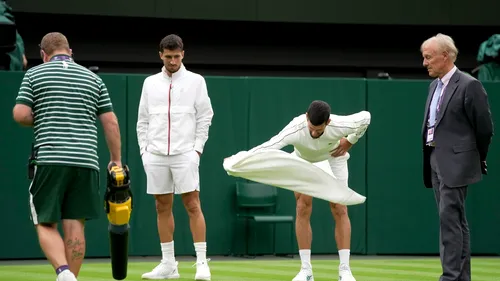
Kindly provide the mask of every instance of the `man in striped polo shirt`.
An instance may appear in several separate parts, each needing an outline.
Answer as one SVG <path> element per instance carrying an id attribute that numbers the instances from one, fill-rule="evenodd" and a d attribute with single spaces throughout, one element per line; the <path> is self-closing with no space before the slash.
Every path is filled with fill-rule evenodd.
<path id="1" fill-rule="evenodd" d="M 67 40 L 63 34 L 55 32 L 44 36 L 40 45 L 40 53 L 44 63 L 30 69 L 26 72 L 21 84 L 13 112 L 14 120 L 24 126 L 34 127 L 36 163 L 34 177 L 29 189 L 30 193 L 31 218 L 36 228 L 41 248 L 56 271 L 58 281 L 74 281 L 80 270 L 85 253 L 84 221 L 98 218 L 101 205 L 99 191 L 99 165 L 97 153 L 97 133 L 96 118 L 100 118 L 110 153 L 111 161 L 121 166 L 121 144 L 119 127 L 106 86 L 98 76 L 72 60 L 72 53 Z M 60 235 L 56 225 L 61 220 L 64 233 L 64 241 Z"/>

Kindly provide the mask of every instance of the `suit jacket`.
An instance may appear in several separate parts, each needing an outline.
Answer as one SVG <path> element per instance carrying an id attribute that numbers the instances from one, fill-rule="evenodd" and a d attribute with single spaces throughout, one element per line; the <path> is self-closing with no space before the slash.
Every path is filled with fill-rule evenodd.
<path id="1" fill-rule="evenodd" d="M 469 185 L 480 181 L 482 177 L 481 162 L 486 160 L 491 139 L 493 135 L 493 126 L 487 94 L 481 83 L 473 77 L 463 73 L 457 69 L 450 79 L 443 95 L 434 130 L 434 140 L 436 157 L 443 183 L 450 187 L 457 187 Z M 422 128 L 424 185 L 428 188 L 432 188 L 431 176 L 430 155 L 432 148 L 426 145 L 427 127 L 429 108 L 437 83 L 437 79 L 430 84 Z"/>

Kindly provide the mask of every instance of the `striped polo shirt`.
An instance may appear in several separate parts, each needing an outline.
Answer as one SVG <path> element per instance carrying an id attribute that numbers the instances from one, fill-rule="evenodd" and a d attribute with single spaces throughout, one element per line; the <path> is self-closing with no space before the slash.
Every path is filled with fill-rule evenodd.
<path id="1" fill-rule="evenodd" d="M 84 167 L 99 170 L 98 157 L 97 153 L 98 141 L 96 121 L 97 115 L 114 110 L 106 87 L 101 78 L 86 68 L 76 63 L 68 57 L 61 59 L 57 59 L 29 69 L 25 74 L 20 87 L 16 102 L 31 107 L 34 114 L 34 126 L 35 147 L 37 151 L 37 165 L 60 165 Z"/>

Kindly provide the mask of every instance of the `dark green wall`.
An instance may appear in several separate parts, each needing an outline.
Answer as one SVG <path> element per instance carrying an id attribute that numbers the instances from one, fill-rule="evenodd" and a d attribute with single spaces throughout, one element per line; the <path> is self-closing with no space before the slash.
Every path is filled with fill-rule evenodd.
<path id="1" fill-rule="evenodd" d="M 349 163 L 349 182 L 351 187 L 368 198 L 366 204 L 349 207 L 352 226 L 352 254 L 434 254 L 438 252 L 438 220 L 432 192 L 424 188 L 421 179 L 420 128 L 429 81 L 288 78 L 206 77 L 207 83 L 215 114 L 208 141 L 201 161 L 202 205 L 207 223 L 208 255 L 218 255 L 242 251 L 244 243 L 241 225 L 236 223 L 234 200 L 234 182 L 239 179 L 228 176 L 222 168 L 222 162 L 225 157 L 260 144 L 279 132 L 293 117 L 305 112 L 309 103 L 315 99 L 323 99 L 330 103 L 335 114 L 349 114 L 367 109 L 372 113 L 372 123 L 366 135 L 352 148 Z M 0 213 L 7 230 L 0 233 L 0 259 L 43 257 L 38 245 L 34 230 L 29 219 L 28 190 L 29 182 L 26 177 L 26 163 L 32 138 L 31 129 L 18 126 L 12 119 L 12 110 L 23 73 L 1 72 L 0 110 L 3 133 L 0 138 L 2 183 L 0 190 Z M 122 150 L 124 161 L 131 167 L 135 208 L 132 213 L 130 250 L 132 255 L 160 255 L 154 201 L 152 197 L 145 194 L 145 176 L 138 150 L 135 127 L 138 102 L 145 75 L 120 75 L 102 74 L 102 78 L 108 86 L 120 124 L 122 136 Z M 474 253 L 500 254 L 500 217 L 494 200 L 500 196 L 500 191 L 497 187 L 500 147 L 494 139 L 488 163 L 490 175 L 481 183 L 471 187 L 467 206 Z M 327 203 L 321 200 L 314 200 L 312 223 L 314 235 L 312 253 L 333 253 L 337 251 L 334 239 L 334 223 Z M 194 255 L 188 218 L 180 200 L 178 196 L 174 205 L 176 253 L 180 255 Z M 104 212 L 99 220 L 87 224 L 88 256 L 108 256 L 107 221 Z M 272 232 L 270 227 L 259 227 L 257 233 L 258 243 L 251 247 L 259 252 L 271 253 Z M 295 215 L 295 204 L 292 192 L 280 189 L 278 213 Z M 290 229 L 281 225 L 277 230 L 277 253 L 289 253 Z M 500 84 L 486 83 L 484 87 L 488 90 L 494 119 L 500 108 Z M 109 157 L 100 125 L 99 153 L 103 172 Z M 104 191 L 105 177 L 102 172 L 100 191 Z"/>

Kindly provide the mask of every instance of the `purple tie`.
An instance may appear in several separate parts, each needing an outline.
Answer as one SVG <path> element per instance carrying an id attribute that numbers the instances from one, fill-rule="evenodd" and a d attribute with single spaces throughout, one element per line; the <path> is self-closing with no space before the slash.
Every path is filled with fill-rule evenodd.
<path id="1" fill-rule="evenodd" d="M 437 112 L 439 112 L 441 103 L 442 101 L 442 99 L 444 95 L 446 87 L 445 86 L 442 90 L 442 94 L 440 94 L 437 106 Z M 437 82 L 440 83 L 443 87 L 444 85 L 444 83 L 440 80 Z"/>

